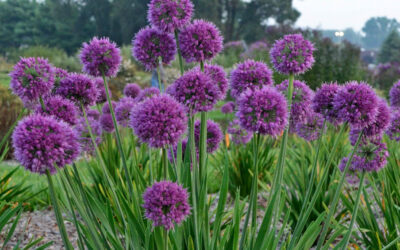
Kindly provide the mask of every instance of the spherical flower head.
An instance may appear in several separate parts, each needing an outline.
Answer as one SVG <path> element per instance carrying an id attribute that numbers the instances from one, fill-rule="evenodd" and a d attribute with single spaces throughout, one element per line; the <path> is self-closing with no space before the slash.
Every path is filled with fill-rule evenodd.
<path id="1" fill-rule="evenodd" d="M 135 83 L 128 83 L 124 88 L 123 92 L 126 97 L 128 97 L 133 98 L 133 99 L 137 97 L 141 91 L 141 90 L 140 86 Z"/>
<path id="2" fill-rule="evenodd" d="M 148 15 L 148 19 L 152 26 L 153 26 L 160 30 L 167 32 L 173 32 L 182 28 L 188 24 L 192 16 L 193 10 L 193 3 L 189 0 L 182 0 L 178 1 L 174 0 L 152 0 L 149 5 Z"/>
<path id="3" fill-rule="evenodd" d="M 96 120 L 98 120 L 100 117 L 100 112 L 98 110 L 94 109 L 87 109 L 86 112 L 87 117 L 90 117 Z"/>
<path id="4" fill-rule="evenodd" d="M 60 96 L 55 95 L 57 96 L 51 96 L 45 99 L 44 102 L 45 110 L 43 110 L 42 106 L 38 105 L 36 109 L 36 113 L 44 115 L 53 116 L 55 119 L 63 121 L 69 124 L 70 125 L 75 125 L 77 120 L 78 115 L 78 111 L 77 108 L 73 102 Z"/>
<path id="5" fill-rule="evenodd" d="M 96 104 L 101 104 L 106 102 L 107 100 L 107 95 L 105 90 L 104 83 L 103 79 L 100 77 L 98 77 L 94 79 L 93 80 L 97 89 L 97 93 Z M 112 97 L 112 93 L 110 89 L 108 91 L 110 98 Z"/>
<path id="6" fill-rule="evenodd" d="M 173 150 L 168 150 L 168 157 L 169 161 L 173 164 L 175 164 L 177 160 L 177 146 L 176 144 L 173 148 Z M 182 142 L 182 163 L 184 160 L 184 158 L 186 150 L 187 143 L 187 139 L 183 139 Z"/>
<path id="7" fill-rule="evenodd" d="M 180 32 L 179 37 L 180 46 L 183 58 L 188 62 L 199 62 L 212 59 L 214 57 L 222 50 L 223 46 L 223 38 L 220 33 L 217 27 L 212 23 L 207 21 L 201 20 L 194 20 L 192 24 L 190 24 Z"/>
<path id="8" fill-rule="evenodd" d="M 20 121 L 14 131 L 12 138 L 15 156 L 18 161 L 29 171 L 42 174 L 46 173 L 46 170 L 53 174 L 56 172 L 56 167 L 61 168 L 67 164 L 71 164 L 76 159 L 79 154 L 79 146 L 77 134 L 75 132 L 71 127 L 64 122 L 58 121 L 52 117 L 38 114 L 29 116 Z"/>
<path id="9" fill-rule="evenodd" d="M 239 145 L 242 144 L 246 144 L 251 140 L 253 136 L 253 132 L 243 129 L 240 127 L 240 123 L 238 119 L 234 119 L 233 121 L 229 123 L 229 125 L 227 129 L 228 134 L 230 134 L 233 142 Z"/>
<path id="10" fill-rule="evenodd" d="M 149 87 L 151 88 L 146 88 L 142 90 L 134 100 L 135 100 L 135 102 L 139 103 L 145 100 L 154 96 L 156 96 L 160 95 L 160 90 L 158 88 L 154 87 Z"/>
<path id="11" fill-rule="evenodd" d="M 266 134 L 273 136 L 277 136 L 284 130 L 287 123 L 287 117 L 288 115 L 286 99 L 281 93 L 274 88 L 270 87 L 266 87 L 256 90 L 246 90 L 241 96 L 238 101 L 238 111 L 236 115 L 240 122 L 241 127 L 247 130 L 255 133 Z"/>
<path id="12" fill-rule="evenodd" d="M 290 119 L 291 126 L 295 126 L 295 124 L 301 122 L 305 122 L 308 114 L 311 112 L 311 104 L 314 94 L 312 90 L 308 86 L 306 83 L 298 80 L 294 80 L 293 85 L 293 93 L 291 110 Z M 287 79 L 280 84 L 275 87 L 283 94 L 286 95 L 289 81 Z"/>
<path id="13" fill-rule="evenodd" d="M 60 81 L 66 77 L 67 77 L 69 73 L 65 70 L 60 68 L 54 67 L 55 79 L 52 91 L 53 95 L 54 94 L 60 85 Z"/>
<path id="14" fill-rule="evenodd" d="M 136 103 L 133 98 L 127 97 L 123 97 L 125 98 L 120 99 L 116 106 L 115 111 L 116 121 L 117 119 L 118 124 L 124 127 L 128 127 L 129 126 L 130 116 L 133 109 L 136 104 Z"/>
<path id="15" fill-rule="evenodd" d="M 225 99 L 227 90 L 228 90 L 228 82 L 225 70 L 222 66 L 209 64 L 205 64 L 204 67 L 204 73 L 206 73 L 213 82 L 213 84 L 218 86 L 220 94 L 219 95 L 217 99 L 221 100 Z M 194 69 L 200 70 L 200 69 L 199 65 Z"/>
<path id="16" fill-rule="evenodd" d="M 350 171 L 366 171 L 368 172 L 377 171 L 384 167 L 387 163 L 387 159 L 389 155 L 387 148 L 385 144 L 378 141 L 370 141 L 368 142 L 361 143 L 355 153 L 351 163 L 350 168 L 349 166 Z M 340 170 L 343 171 L 348 161 L 348 157 L 343 158 L 339 166 Z"/>
<path id="17" fill-rule="evenodd" d="M 181 186 L 176 183 L 169 181 L 162 181 L 158 182 L 155 182 L 151 187 L 147 188 L 143 195 L 144 202 L 143 207 L 145 210 L 145 217 L 153 221 L 154 227 L 161 226 L 167 230 L 174 229 L 175 224 L 179 224 L 186 219 L 186 218 L 190 213 L 190 207 L 188 203 L 188 194 L 186 190 Z"/>
<path id="18" fill-rule="evenodd" d="M 34 58 L 21 58 L 19 62 L 15 65 L 13 71 L 9 75 L 11 78 L 10 86 L 14 94 L 20 97 L 24 102 L 24 103 L 35 102 L 41 97 L 45 96 L 50 93 L 55 81 L 55 76 L 53 67 L 49 64 L 47 60 L 42 58 Z"/>
<path id="19" fill-rule="evenodd" d="M 132 53 L 135 59 L 144 65 L 145 68 L 150 71 L 158 66 L 160 58 L 161 58 L 162 63 L 167 64 L 174 60 L 176 52 L 176 43 L 172 35 L 151 27 L 147 27 L 140 30 L 136 35 L 132 43 Z"/>
<path id="20" fill-rule="evenodd" d="M 104 103 L 102 109 L 102 113 L 105 114 L 111 114 L 109 103 L 107 102 L 108 103 Z M 115 101 L 111 101 L 111 103 L 113 110 L 115 110 L 117 106 L 117 102 Z"/>
<path id="21" fill-rule="evenodd" d="M 286 35 L 281 39 L 276 41 L 272 48 L 270 52 L 271 61 L 277 71 L 283 74 L 301 74 L 311 68 L 314 62 L 313 52 L 315 49 L 312 43 L 304 38 L 301 34 L 289 34 L 291 35 Z"/>
<path id="22" fill-rule="evenodd" d="M 100 125 L 102 130 L 108 133 L 113 133 L 115 129 L 112 117 L 112 115 L 108 113 L 103 113 L 100 117 L 100 121 L 99 119 Z"/>
<path id="23" fill-rule="evenodd" d="M 167 89 L 167 93 L 168 93 L 181 103 L 184 104 L 190 114 L 194 114 L 198 112 L 209 111 L 213 108 L 217 101 L 220 94 L 219 88 L 214 83 L 207 74 L 200 71 L 196 69 L 192 69 L 179 78 L 171 85 Z"/>
<path id="24" fill-rule="evenodd" d="M 207 151 L 208 153 L 212 153 L 216 151 L 219 147 L 220 142 L 222 141 L 223 135 L 220 127 L 218 124 L 211 120 L 207 120 Z M 200 142 L 200 134 L 201 124 L 200 120 L 196 120 L 194 126 L 195 124 L 194 132 L 196 147 L 199 148 Z"/>
<path id="25" fill-rule="evenodd" d="M 334 110 L 336 111 L 339 118 L 340 119 L 349 123 L 355 128 L 363 128 L 375 122 L 378 111 L 378 98 L 374 91 L 368 84 L 361 82 L 359 83 L 354 81 L 348 83 L 339 90 L 334 98 Z"/>
<path id="26" fill-rule="evenodd" d="M 151 97 L 136 105 L 135 109 L 132 110 L 131 116 L 130 125 L 134 130 L 135 133 L 142 142 L 148 143 L 150 147 L 161 148 L 171 145 L 175 145 L 180 140 L 186 129 L 187 117 L 183 106 L 171 97 L 165 94 Z"/>
<path id="27" fill-rule="evenodd" d="M 83 43 L 83 46 L 80 52 L 80 59 L 83 66 L 83 71 L 88 74 L 97 77 L 102 77 L 104 73 L 104 76 L 111 77 L 116 75 L 119 69 L 122 60 L 120 55 L 120 51 L 116 44 L 108 39 L 110 38 L 99 38 L 95 37 L 88 43 Z"/>
<path id="28" fill-rule="evenodd" d="M 228 114 L 233 112 L 235 108 L 235 103 L 230 101 L 230 102 L 225 103 L 221 108 L 221 112 L 225 114 Z"/>
<path id="29" fill-rule="evenodd" d="M 263 88 L 265 86 L 269 86 L 273 84 L 272 75 L 272 71 L 264 63 L 252 60 L 247 60 L 242 63 L 238 64 L 236 68 L 231 73 L 230 79 L 231 81 L 231 97 L 238 98 L 242 93 L 248 89 L 254 90 Z"/>
<path id="30" fill-rule="evenodd" d="M 86 121 L 84 117 L 80 117 L 82 118 L 79 118 L 75 127 L 74 128 L 78 136 L 78 139 L 81 146 L 82 151 L 92 154 L 95 150 L 87 125 Z M 91 116 L 88 116 L 87 120 L 91 129 L 92 135 L 94 136 L 96 145 L 100 144 L 102 140 L 102 131 L 100 123 L 97 119 Z"/>
<path id="31" fill-rule="evenodd" d="M 400 107 L 400 81 L 398 81 L 398 82 L 394 84 L 390 90 L 389 94 L 390 100 L 390 105 L 393 107 Z"/>
<path id="32" fill-rule="evenodd" d="M 305 122 L 298 122 L 295 126 L 295 130 L 298 136 L 299 136 L 308 141 L 312 141 L 318 139 L 322 131 L 321 132 L 323 125 L 324 119 L 321 114 L 312 112 L 308 114 L 305 120 Z"/>
<path id="33" fill-rule="evenodd" d="M 340 90 L 341 86 L 336 83 L 324 83 L 315 93 L 314 97 L 312 100 L 312 105 L 314 112 L 321 114 L 325 119 L 335 125 L 339 125 L 342 121 L 338 118 L 337 113 L 335 109 L 333 104 L 334 98 L 339 90 Z"/>
<path id="34" fill-rule="evenodd" d="M 60 81 L 60 87 L 56 90 L 56 94 L 61 96 L 72 101 L 80 108 L 82 104 L 85 107 L 94 105 L 96 101 L 97 97 L 97 89 L 93 81 L 87 76 L 83 74 L 74 73 L 70 73 L 69 75 Z"/>

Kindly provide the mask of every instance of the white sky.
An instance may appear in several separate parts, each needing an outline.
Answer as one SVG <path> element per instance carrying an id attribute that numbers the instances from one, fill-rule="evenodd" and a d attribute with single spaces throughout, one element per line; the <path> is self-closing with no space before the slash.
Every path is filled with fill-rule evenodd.
<path id="1" fill-rule="evenodd" d="M 400 23 L 400 0 L 293 0 L 294 7 L 301 12 L 301 15 L 297 21 L 295 26 L 326 29 L 336 29 L 340 30 L 350 27 L 360 32 L 364 24 L 370 17 L 382 16 L 386 16 L 389 18 L 396 18 Z"/>

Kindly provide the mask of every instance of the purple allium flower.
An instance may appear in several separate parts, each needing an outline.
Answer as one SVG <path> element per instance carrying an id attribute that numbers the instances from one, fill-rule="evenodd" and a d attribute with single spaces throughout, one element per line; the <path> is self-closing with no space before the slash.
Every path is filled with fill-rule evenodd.
<path id="1" fill-rule="evenodd" d="M 79 146 L 77 134 L 75 132 L 71 127 L 62 121 L 58 121 L 52 117 L 38 114 L 29 116 L 20 121 L 14 131 L 12 138 L 15 156 L 18 161 L 28 170 L 32 172 L 43 174 L 45 173 L 47 169 L 53 174 L 56 172 L 56 166 L 61 168 L 68 164 L 72 163 L 76 159 L 79 154 Z"/>
<path id="2" fill-rule="evenodd" d="M 109 113 L 103 113 L 100 117 L 100 121 L 99 119 L 100 125 L 102 130 L 108 133 L 110 133 L 114 132 L 115 129 L 112 117 L 113 116 Z"/>
<path id="3" fill-rule="evenodd" d="M 339 125 L 342 121 L 339 119 L 336 111 L 333 104 L 334 98 L 337 93 L 341 87 L 336 83 L 324 83 L 316 92 L 312 101 L 312 105 L 314 112 L 321 114 L 325 119 L 335 125 Z"/>
<path id="4" fill-rule="evenodd" d="M 136 35 L 132 43 L 132 53 L 135 58 L 144 65 L 145 68 L 150 71 L 158 66 L 160 57 L 164 64 L 168 64 L 173 61 L 175 56 L 176 50 L 176 43 L 172 35 L 151 27 L 147 27 L 140 30 Z"/>
<path id="5" fill-rule="evenodd" d="M 94 146 L 92 141 L 90 135 L 85 118 L 81 117 L 82 118 L 79 118 L 75 127 L 76 128 L 74 128 L 78 135 L 78 139 L 80 144 L 83 151 L 89 153 L 93 153 L 94 151 Z M 91 129 L 91 131 L 95 139 L 95 143 L 98 145 L 101 143 L 102 139 L 101 134 L 102 136 L 102 131 L 101 126 L 98 120 L 91 116 L 88 116 L 88 122 Z"/>
<path id="6" fill-rule="evenodd" d="M 83 71 L 88 74 L 96 77 L 100 77 L 104 75 L 108 77 L 117 75 L 121 61 L 120 51 L 116 44 L 105 37 L 101 38 L 94 37 L 89 43 L 84 42 L 80 54 L 80 59 L 83 66 Z"/>
<path id="7" fill-rule="evenodd" d="M 311 102 L 313 98 L 314 94 L 312 90 L 308 86 L 306 83 L 298 80 L 294 80 L 293 85 L 294 89 L 293 90 L 293 94 L 291 110 L 290 119 L 291 126 L 295 126 L 296 123 L 301 122 L 305 122 L 308 114 L 311 112 Z M 288 86 L 288 80 L 285 80 L 280 84 L 275 87 L 283 94 L 286 95 Z"/>
<path id="8" fill-rule="evenodd" d="M 398 82 L 394 84 L 390 90 L 389 94 L 390 98 L 390 105 L 393 107 L 400 107 L 400 79 Z"/>
<path id="9" fill-rule="evenodd" d="M 119 124 L 124 127 L 128 127 L 129 126 L 130 116 L 134 107 L 136 104 L 135 100 L 133 98 L 127 97 L 123 97 L 125 98 L 120 99 L 116 106 L 115 111 L 116 121 L 117 119 L 118 124 Z"/>
<path id="10" fill-rule="evenodd" d="M 152 0 L 149 5 L 148 15 L 148 19 L 152 26 L 164 31 L 169 32 L 173 32 L 182 28 L 189 23 L 193 12 L 193 3 L 189 0 L 178 0 L 180 1 L 172 0 Z"/>
<path id="11" fill-rule="evenodd" d="M 386 165 L 389 154 L 387 148 L 385 144 L 378 141 L 368 141 L 370 142 L 365 142 L 359 145 L 358 149 L 356 151 L 349 168 L 352 171 L 365 171 L 369 172 L 374 171 L 378 171 Z M 348 156 L 342 159 L 339 167 L 342 172 L 345 168 L 345 167 L 348 160 Z"/>
<path id="12" fill-rule="evenodd" d="M 392 112 L 390 125 L 387 130 L 386 132 L 390 139 L 393 140 L 400 141 L 400 109 L 392 109 Z"/>
<path id="13" fill-rule="evenodd" d="M 94 79 L 93 80 L 97 89 L 97 96 L 96 103 L 99 104 L 105 103 L 107 101 L 107 97 L 105 89 L 103 79 L 100 77 L 98 77 Z M 111 90 L 109 89 L 108 93 L 111 99 L 112 94 Z"/>
<path id="14" fill-rule="evenodd" d="M 60 81 L 66 77 L 67 77 L 69 73 L 65 70 L 60 68 L 54 67 L 55 79 L 52 91 L 54 94 L 60 85 Z"/>
<path id="15" fill-rule="evenodd" d="M 147 98 L 151 98 L 151 97 L 160 95 L 160 90 L 158 88 L 154 87 L 149 87 L 151 88 L 146 88 L 142 90 L 134 100 L 135 100 L 135 102 L 139 103 L 147 99 Z"/>
<path id="16" fill-rule="evenodd" d="M 218 86 L 220 93 L 220 94 L 217 99 L 221 100 L 225 99 L 227 90 L 228 90 L 228 82 L 224 68 L 222 66 L 209 64 L 205 64 L 204 67 L 204 73 L 206 73 L 210 78 L 213 82 L 213 84 Z M 200 70 L 200 67 L 197 66 L 195 69 Z"/>
<path id="17" fill-rule="evenodd" d="M 124 88 L 123 92 L 126 97 L 130 97 L 134 99 L 135 98 L 138 96 L 141 91 L 141 90 L 140 86 L 135 83 L 128 83 Z"/>
<path id="18" fill-rule="evenodd" d="M 233 121 L 229 123 L 229 125 L 227 129 L 228 134 L 230 134 L 233 142 L 237 144 L 246 144 L 251 140 L 253 136 L 253 132 L 243 129 L 240 127 L 240 123 L 238 119 L 234 119 Z"/>
<path id="19" fill-rule="evenodd" d="M 317 139 L 321 135 L 324 119 L 322 115 L 318 113 L 310 112 L 307 116 L 304 122 L 300 122 L 296 123 L 295 128 L 297 135 L 308 141 L 312 141 Z"/>
<path id="20" fill-rule="evenodd" d="M 338 118 L 351 124 L 355 128 L 362 128 L 367 126 L 375 122 L 378 111 L 378 98 L 374 91 L 367 83 L 353 81 L 349 82 L 339 90 L 334 98 L 334 110 L 337 112 Z"/>
<path id="21" fill-rule="evenodd" d="M 51 96 L 47 98 L 44 101 L 45 110 L 43 110 L 42 106 L 38 105 L 36 109 L 36 113 L 44 115 L 53 116 L 55 119 L 64 121 L 70 125 L 75 125 L 77 120 L 78 111 L 77 108 L 73 102 L 60 96 Z"/>
<path id="22" fill-rule="evenodd" d="M 240 122 L 240 125 L 246 130 L 262 134 L 268 134 L 272 136 L 277 136 L 282 132 L 287 124 L 287 118 L 288 114 L 287 107 L 287 103 L 285 97 L 274 88 L 266 86 L 264 88 L 256 90 L 247 90 L 241 95 L 238 101 L 238 109 L 237 116 Z"/>
<path id="23" fill-rule="evenodd" d="M 221 112 L 225 114 L 228 114 L 233 112 L 235 108 L 235 103 L 231 101 L 226 103 L 221 107 Z"/>
<path id="24" fill-rule="evenodd" d="M 183 58 L 188 62 L 199 62 L 212 59 L 214 57 L 222 50 L 223 46 L 223 38 L 220 33 L 217 27 L 212 23 L 207 21 L 201 20 L 194 20 L 192 24 L 189 25 L 182 30 L 179 35 L 180 46 Z"/>
<path id="25" fill-rule="evenodd" d="M 231 97 L 238 98 L 242 93 L 248 89 L 254 90 L 263 88 L 264 86 L 273 85 L 272 75 L 272 71 L 268 68 L 266 64 L 252 60 L 247 60 L 242 63 L 238 64 L 236 68 L 231 73 Z"/>
<path id="26" fill-rule="evenodd" d="M 190 207 L 188 203 L 188 194 L 186 190 L 181 186 L 176 183 L 169 181 L 162 181 L 158 182 L 155 182 L 151 187 L 147 188 L 143 196 L 144 203 L 143 207 L 145 210 L 145 217 L 153 221 L 153 225 L 156 227 L 159 226 L 163 226 L 167 230 L 174 229 L 175 224 L 179 224 L 186 219 L 186 218 L 190 213 Z"/>
<path id="27" fill-rule="evenodd" d="M 100 112 L 98 110 L 92 109 L 87 109 L 86 111 L 87 117 L 90 117 L 96 120 L 98 120 L 100 117 Z"/>
<path id="28" fill-rule="evenodd" d="M 102 109 L 102 113 L 105 114 L 111 114 L 110 107 L 108 103 L 109 102 L 105 103 L 104 102 Z M 117 102 L 115 101 L 111 101 L 111 103 L 113 110 L 115 110 L 117 106 Z"/>
<path id="29" fill-rule="evenodd" d="M 270 51 L 271 60 L 276 70 L 283 74 L 301 74 L 311 68 L 314 62 L 313 52 L 315 49 L 311 42 L 303 38 L 302 34 L 292 34 L 286 35 L 281 39 L 277 40 Z"/>
<path id="30" fill-rule="evenodd" d="M 131 114 L 130 126 L 133 128 L 135 133 L 142 142 L 148 143 L 150 147 L 161 148 L 170 145 L 175 145 L 180 139 L 185 132 L 186 128 L 187 117 L 183 106 L 171 97 L 165 94 L 151 97 L 136 105 Z"/>
<path id="31" fill-rule="evenodd" d="M 56 92 L 59 95 L 74 102 L 78 107 L 82 106 L 91 106 L 95 104 L 97 97 L 97 89 L 93 81 L 87 76 L 83 74 L 74 73 L 70 73 L 69 75 L 60 81 L 60 85 Z"/>
<path id="32" fill-rule="evenodd" d="M 168 157 L 169 161 L 173 164 L 176 162 L 177 158 L 177 145 L 174 145 L 172 151 L 170 148 L 168 151 Z M 186 150 L 187 143 L 187 139 L 183 139 L 182 142 L 182 163 L 184 160 L 184 158 Z M 172 156 L 172 152 L 173 150 L 173 154 Z"/>
<path id="33" fill-rule="evenodd" d="M 210 111 L 215 105 L 220 94 L 219 88 L 214 83 L 207 74 L 195 69 L 192 69 L 179 78 L 171 85 L 167 88 L 167 92 L 180 102 L 185 105 L 188 110 L 192 115 L 195 113 L 205 111 Z"/>
<path id="34" fill-rule="evenodd" d="M 208 153 L 212 153 L 216 151 L 219 147 L 220 142 L 222 141 L 223 135 L 220 127 L 218 124 L 211 120 L 207 120 L 207 151 Z M 201 124 L 200 120 L 196 120 L 195 123 L 194 132 L 196 147 L 199 148 L 200 142 L 200 129 Z"/>
<path id="35" fill-rule="evenodd" d="M 21 58 L 19 62 L 15 65 L 13 71 L 9 75 L 11 78 L 10 86 L 14 94 L 20 97 L 25 103 L 35 102 L 40 98 L 38 97 L 43 97 L 49 94 L 54 84 L 55 79 L 55 75 L 53 67 L 48 63 L 48 60 L 41 58 L 34 58 Z"/>
<path id="36" fill-rule="evenodd" d="M 231 41 L 229 42 L 224 44 L 224 52 L 228 50 L 233 50 L 238 52 L 239 53 L 244 52 L 245 48 L 244 43 L 243 41 Z"/>

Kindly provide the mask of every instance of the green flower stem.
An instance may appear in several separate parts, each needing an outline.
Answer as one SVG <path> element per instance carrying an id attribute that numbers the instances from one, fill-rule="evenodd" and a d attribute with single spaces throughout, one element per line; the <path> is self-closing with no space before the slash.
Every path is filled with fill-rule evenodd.
<path id="1" fill-rule="evenodd" d="M 43 99 L 40 95 L 39 100 L 39 101 L 43 111 L 46 112 L 46 107 L 44 103 Z"/>
<path id="2" fill-rule="evenodd" d="M 156 69 L 157 73 L 157 77 L 158 79 L 157 78 L 158 85 L 160 92 L 163 92 L 162 85 L 161 73 L 162 59 L 161 57 L 158 57 L 158 62 L 159 60 L 157 71 Z"/>
<path id="3" fill-rule="evenodd" d="M 167 150 L 168 149 L 164 148 L 162 150 L 162 157 L 164 169 L 164 180 L 167 180 L 168 176 L 168 163 L 167 154 Z"/>
<path id="4" fill-rule="evenodd" d="M 109 106 L 110 112 L 112 116 L 113 124 L 115 129 L 117 144 L 118 149 L 121 155 L 124 170 L 129 191 L 130 196 L 129 196 L 131 200 L 134 197 L 132 181 L 130 174 L 128 170 L 125 156 L 122 145 L 121 139 L 116 120 L 114 111 L 112 106 L 111 99 L 110 97 L 108 84 L 106 80 L 105 74 L 106 73 L 102 72 L 103 80 L 107 99 Z"/>
<path id="5" fill-rule="evenodd" d="M 175 29 L 174 32 L 176 44 L 178 55 L 178 59 L 180 68 L 180 72 L 182 76 L 184 72 L 183 64 L 183 62 L 180 46 L 178 36 L 178 30 Z"/>
<path id="6" fill-rule="evenodd" d="M 58 202 L 55 193 L 52 177 L 48 169 L 46 169 L 46 175 L 47 177 L 50 194 L 51 199 L 54 209 L 54 211 L 58 226 L 60 232 L 65 248 L 69 250 L 73 250 L 72 244 L 70 242 L 68 236 L 61 213 L 60 211 Z"/>
<path id="7" fill-rule="evenodd" d="M 324 226 L 317 244 L 317 250 L 321 249 L 323 243 L 326 237 L 330 224 L 331 219 L 336 209 L 337 204 L 339 200 L 340 195 L 346 176 L 355 152 L 358 148 L 363 132 L 362 130 L 359 135 L 356 143 L 346 164 L 345 168 L 342 173 L 340 181 L 336 189 L 334 197 L 332 202 L 330 206 L 329 212 L 324 222 Z"/>
<path id="8" fill-rule="evenodd" d="M 165 228 L 163 229 L 164 233 L 164 250 L 168 250 L 168 232 Z"/>
<path id="9" fill-rule="evenodd" d="M 353 228 L 355 221 L 357 217 L 358 208 L 359 206 L 361 193 L 363 188 L 364 178 L 366 174 L 366 172 L 364 171 L 362 171 L 360 181 L 356 198 L 354 207 L 353 209 L 351 221 L 349 226 L 348 231 L 343 239 L 342 250 L 346 250 Z"/>

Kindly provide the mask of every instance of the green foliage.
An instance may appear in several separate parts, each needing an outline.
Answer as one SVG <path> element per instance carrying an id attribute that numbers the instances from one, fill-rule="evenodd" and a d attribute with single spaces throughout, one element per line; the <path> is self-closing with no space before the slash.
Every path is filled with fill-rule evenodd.
<path id="1" fill-rule="evenodd" d="M 393 30 L 387 37 L 383 43 L 379 52 L 378 58 L 379 62 L 383 63 L 392 62 L 400 62 L 400 36 L 397 30 Z"/>

